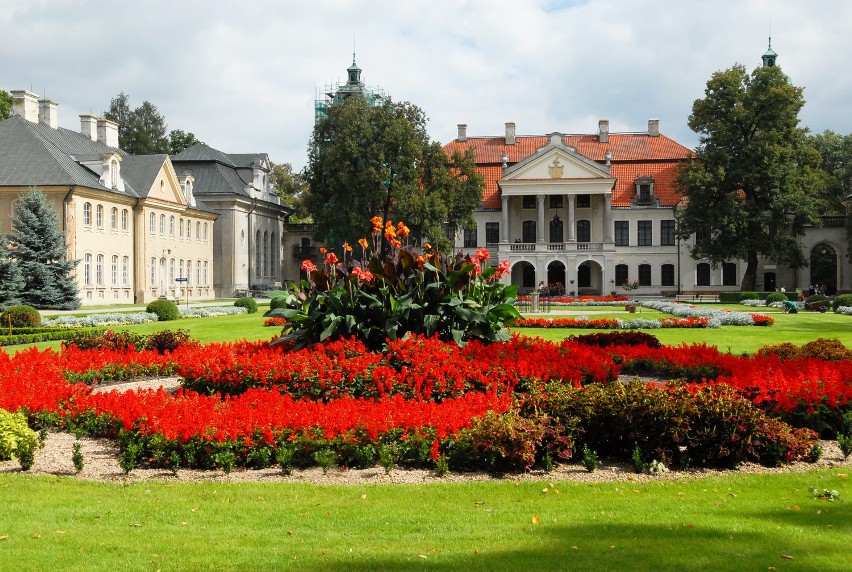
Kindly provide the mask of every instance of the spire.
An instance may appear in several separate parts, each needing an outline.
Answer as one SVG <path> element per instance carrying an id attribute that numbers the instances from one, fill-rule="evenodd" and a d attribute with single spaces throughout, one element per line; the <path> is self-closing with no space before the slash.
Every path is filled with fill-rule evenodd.
<path id="1" fill-rule="evenodd" d="M 777 54 L 772 50 L 771 45 L 771 37 L 770 35 L 768 49 L 762 57 L 763 65 L 765 67 L 775 67 L 776 63 Z"/>
<path id="2" fill-rule="evenodd" d="M 355 53 L 353 50 L 353 61 L 351 66 L 347 70 L 348 74 L 348 78 L 347 85 L 361 85 L 360 75 L 362 70 L 357 65 L 355 59 Z"/>

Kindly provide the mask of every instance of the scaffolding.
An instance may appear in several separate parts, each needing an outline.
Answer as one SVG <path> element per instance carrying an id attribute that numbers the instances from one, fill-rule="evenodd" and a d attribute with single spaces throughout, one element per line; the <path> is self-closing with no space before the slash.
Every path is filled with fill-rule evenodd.
<path id="1" fill-rule="evenodd" d="M 355 62 L 355 56 L 353 52 L 353 61 L 351 66 L 347 69 L 348 79 L 346 83 L 339 82 L 325 85 L 322 90 L 318 90 L 315 100 L 315 122 L 327 116 L 327 110 L 331 105 L 341 102 L 354 95 L 362 97 L 372 106 L 378 106 L 387 102 L 389 97 L 378 87 L 365 85 L 361 80 L 360 76 L 362 71 Z"/>

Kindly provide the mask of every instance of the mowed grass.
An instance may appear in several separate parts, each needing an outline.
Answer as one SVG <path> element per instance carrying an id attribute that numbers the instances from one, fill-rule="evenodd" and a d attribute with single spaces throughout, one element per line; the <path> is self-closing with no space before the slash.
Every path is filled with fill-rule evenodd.
<path id="1" fill-rule="evenodd" d="M 852 504 L 814 499 L 807 487 L 835 489 L 849 499 L 849 479 L 833 468 L 797 473 L 711 477 L 697 479 L 598 483 L 501 481 L 411 485 L 333 485 L 239 483 L 95 483 L 60 477 L 0 476 L 0 568 L 7 570 L 177 570 L 610 570 L 852 570 Z"/>

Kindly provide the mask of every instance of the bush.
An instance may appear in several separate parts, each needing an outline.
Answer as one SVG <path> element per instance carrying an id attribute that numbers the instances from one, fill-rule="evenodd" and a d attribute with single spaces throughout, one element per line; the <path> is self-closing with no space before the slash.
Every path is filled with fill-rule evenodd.
<path id="1" fill-rule="evenodd" d="M 778 302 L 784 302 L 789 300 L 789 299 L 786 293 L 778 292 L 771 292 L 765 298 L 767 305 Z"/>
<path id="2" fill-rule="evenodd" d="M 170 300 L 164 299 L 159 299 L 150 303 L 146 308 L 146 312 L 153 313 L 158 316 L 158 321 L 172 321 L 180 318 L 180 313 L 176 304 Z"/>
<path id="3" fill-rule="evenodd" d="M 234 305 L 236 307 L 246 308 L 248 314 L 257 313 L 257 303 L 253 298 L 249 297 L 242 297 L 235 300 Z"/>
<path id="4" fill-rule="evenodd" d="M 484 416 L 475 420 L 466 435 L 471 441 L 471 452 L 473 457 L 478 459 L 490 472 L 501 473 L 506 471 L 529 470 L 535 462 L 537 449 L 541 443 L 544 433 L 543 427 L 534 420 L 523 417 L 514 409 L 503 414 L 488 411 Z"/>
<path id="5" fill-rule="evenodd" d="M 825 360 L 830 361 L 842 361 L 852 359 L 852 351 L 848 350 L 838 339 L 828 339 L 821 338 L 807 343 L 802 346 L 799 351 L 799 357 Z"/>
<path id="6" fill-rule="evenodd" d="M 835 297 L 832 303 L 832 308 L 835 312 L 839 307 L 845 306 L 846 307 L 852 307 L 852 294 L 843 294 Z"/>
<path id="7" fill-rule="evenodd" d="M 270 299 L 270 312 L 279 308 L 287 308 L 287 298 L 284 296 L 279 296 Z"/>
<path id="8" fill-rule="evenodd" d="M 0 408 L 0 460 L 8 460 L 24 456 L 35 450 L 38 442 L 36 432 L 29 427 L 25 416 L 21 413 L 12 413 Z"/>
<path id="9" fill-rule="evenodd" d="M 744 300 L 752 299 L 754 300 L 765 299 L 757 292 L 743 292 L 736 291 L 732 292 L 721 292 L 719 295 L 720 302 L 725 303 L 738 303 Z"/>
<path id="10" fill-rule="evenodd" d="M 161 354 L 167 351 L 172 351 L 186 344 L 190 341 L 190 336 L 188 331 L 180 329 L 175 331 L 165 330 L 152 334 L 148 336 L 145 345 L 145 349 L 154 350 Z"/>
<path id="11" fill-rule="evenodd" d="M 805 304 L 810 304 L 816 302 L 828 301 L 830 299 L 826 296 L 821 294 L 813 294 L 805 298 Z"/>
<path id="12" fill-rule="evenodd" d="M 127 351 L 131 346 L 140 351 L 146 347 L 146 338 L 144 335 L 123 331 L 117 332 L 110 330 L 104 331 L 71 331 L 65 339 L 65 345 L 69 346 L 73 345 L 82 350 L 93 349 L 100 349 Z"/>
<path id="13" fill-rule="evenodd" d="M 31 306 L 25 305 L 17 305 L 6 308 L 0 315 L 0 325 L 5 328 L 33 328 L 41 326 L 41 317 L 37 309 Z"/>
<path id="14" fill-rule="evenodd" d="M 766 345 L 760 348 L 757 353 L 759 357 L 766 357 L 770 355 L 775 355 L 779 358 L 784 361 L 797 359 L 800 355 L 800 347 L 788 342 L 782 342 L 784 343 Z"/>
<path id="15" fill-rule="evenodd" d="M 586 334 L 577 336 L 573 335 L 567 339 L 586 345 L 604 348 L 615 346 L 636 346 L 643 345 L 653 348 L 659 348 L 663 346 L 654 335 L 642 332 L 632 331 L 622 331 Z"/>

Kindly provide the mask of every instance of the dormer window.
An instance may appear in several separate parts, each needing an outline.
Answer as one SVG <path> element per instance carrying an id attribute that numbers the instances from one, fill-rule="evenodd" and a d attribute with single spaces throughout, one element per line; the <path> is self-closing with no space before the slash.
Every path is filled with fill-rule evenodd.
<path id="1" fill-rule="evenodd" d="M 114 189 L 118 188 L 119 174 L 119 165 L 117 160 L 111 160 L 109 166 L 109 173 L 110 187 Z"/>
<path id="2" fill-rule="evenodd" d="M 632 202 L 634 206 L 658 206 L 658 200 L 654 194 L 654 179 L 650 176 L 644 176 L 634 179 L 635 193 Z"/>

